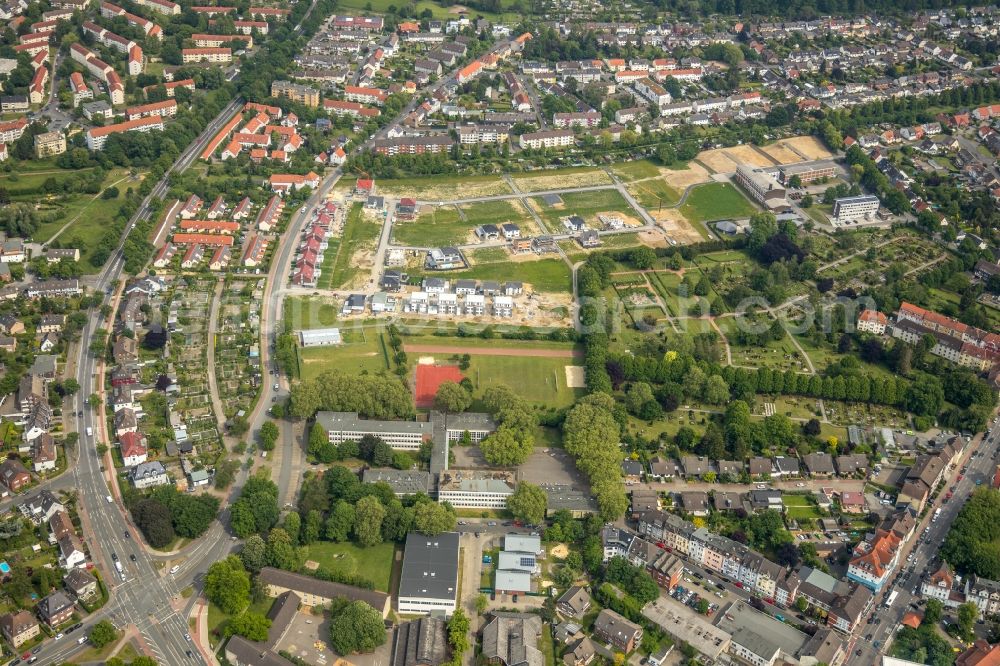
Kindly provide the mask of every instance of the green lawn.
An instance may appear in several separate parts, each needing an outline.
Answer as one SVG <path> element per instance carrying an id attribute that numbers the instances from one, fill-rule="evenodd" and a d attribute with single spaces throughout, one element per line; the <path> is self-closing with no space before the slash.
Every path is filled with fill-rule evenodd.
<path id="1" fill-rule="evenodd" d="M 323 328 L 334 326 L 337 320 L 337 308 L 335 303 L 332 299 L 318 296 L 290 296 L 285 299 L 283 306 L 286 331 L 297 331 L 306 329 Z"/>
<path id="2" fill-rule="evenodd" d="M 592 167 L 571 167 L 569 168 L 551 169 L 514 174 L 512 176 L 520 190 L 525 192 L 540 191 L 563 188 L 569 188 L 611 184 L 611 178 L 603 169 Z M 553 182 L 557 180 L 561 182 Z"/>
<path id="3" fill-rule="evenodd" d="M 319 278 L 327 283 L 327 288 L 339 288 L 352 280 L 358 271 L 353 259 L 355 252 L 372 244 L 378 236 L 381 225 L 364 219 L 362 203 L 358 202 L 353 205 L 345 223 L 343 234 L 339 245 L 336 249 L 332 267 L 329 274 L 325 273 Z M 334 248 L 328 248 L 327 253 L 331 252 Z"/>
<path id="4" fill-rule="evenodd" d="M 335 369 L 356 375 L 364 371 L 376 372 L 388 369 L 386 363 L 379 331 L 373 328 L 353 328 L 349 330 L 343 330 L 344 340 L 343 345 L 299 348 L 299 363 L 300 377 L 304 380 L 312 379 L 326 370 Z"/>
<path id="5" fill-rule="evenodd" d="M 556 206 L 549 206 L 539 197 L 532 198 L 532 202 L 551 232 L 562 232 L 560 219 L 572 215 L 578 215 L 591 224 L 596 224 L 596 216 L 600 213 L 618 212 L 634 218 L 638 218 L 638 214 L 621 195 L 616 189 L 606 189 L 583 192 L 576 192 L 560 195 L 563 204 Z"/>
<path id="6" fill-rule="evenodd" d="M 711 183 L 699 186 L 691 190 L 685 204 L 681 207 L 681 211 L 687 219 L 693 222 L 700 222 L 736 218 L 746 218 L 757 210 L 750 202 L 735 186 L 727 183 Z"/>
<path id="7" fill-rule="evenodd" d="M 439 175 L 433 176 L 378 180 L 377 185 L 381 193 L 394 196 L 411 197 L 421 200 L 448 200 L 468 196 L 485 196 L 512 193 L 510 188 L 503 179 L 497 176 L 469 176 Z M 432 3 L 421 0 L 420 5 Z M 352 6 L 346 3 L 345 8 Z M 434 7 L 441 8 L 434 3 Z"/>
<path id="8" fill-rule="evenodd" d="M 457 208 L 452 205 L 432 207 L 428 212 L 419 215 L 415 221 L 394 223 L 392 232 L 394 242 L 402 245 L 419 247 L 438 246 L 447 246 L 467 243 L 470 231 L 476 226 L 470 221 L 463 220 Z"/>
<path id="9" fill-rule="evenodd" d="M 383 543 L 367 548 L 359 547 L 351 543 L 337 543 L 321 541 L 303 547 L 305 559 L 318 562 L 321 568 L 352 575 L 362 576 L 372 581 L 376 590 L 388 593 L 396 545 L 392 543 Z"/>
<path id="10" fill-rule="evenodd" d="M 673 205 L 680 199 L 680 193 L 661 179 L 654 179 L 630 184 L 627 189 L 635 197 L 639 204 L 649 209 L 656 209 L 660 206 Z"/>
<path id="11" fill-rule="evenodd" d="M 471 354 L 471 366 L 463 373 L 472 380 L 477 398 L 491 385 L 504 384 L 516 388 L 518 394 L 533 403 L 539 403 L 549 407 L 567 407 L 583 394 L 583 389 L 567 388 L 565 366 L 582 364 L 582 360 L 570 358 L 519 357 L 509 356 L 491 356 Z M 454 344 L 463 344 L 460 340 Z"/>
<path id="12" fill-rule="evenodd" d="M 570 268 L 560 259 L 551 258 L 522 262 L 498 262 L 473 266 L 467 269 L 455 271 L 438 271 L 433 274 L 450 279 L 465 278 L 483 280 L 518 280 L 530 284 L 536 292 L 571 292 L 572 282 Z M 415 275 L 422 275 L 418 271 Z"/>
<path id="13" fill-rule="evenodd" d="M 648 178 L 656 177 L 660 175 L 659 168 L 649 160 L 636 160 L 634 161 L 618 163 L 611 166 L 611 171 L 619 178 L 624 181 L 631 181 Z"/>
<path id="14" fill-rule="evenodd" d="M 498 225 L 509 222 L 522 223 L 528 214 L 516 200 L 496 200 L 462 205 L 461 207 L 469 222 L 473 227 L 485 224 L 494 224 Z"/>
<path id="15" fill-rule="evenodd" d="M 224 628 L 230 617 L 214 604 L 209 601 L 207 622 L 210 641 L 214 647 L 218 646 Z M 259 602 L 255 603 L 251 603 L 247 610 L 265 615 L 268 613 L 275 600 L 270 597 L 266 597 Z"/>

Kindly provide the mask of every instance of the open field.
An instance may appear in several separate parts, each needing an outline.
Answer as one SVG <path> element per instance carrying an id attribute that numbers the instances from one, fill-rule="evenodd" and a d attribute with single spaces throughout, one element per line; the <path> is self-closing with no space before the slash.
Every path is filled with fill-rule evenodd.
<path id="1" fill-rule="evenodd" d="M 649 160 L 635 160 L 635 161 L 616 163 L 611 166 L 610 169 L 620 180 L 628 182 L 643 179 L 654 178 L 660 175 L 660 169 Z"/>
<path id="2" fill-rule="evenodd" d="M 334 289 L 349 285 L 358 275 L 360 269 L 371 265 L 371 257 L 365 255 L 370 253 L 371 247 L 378 236 L 381 226 L 367 218 L 361 203 L 355 203 L 348 214 L 340 241 L 335 250 L 332 246 L 326 252 L 336 252 L 330 271 L 320 276 L 321 286 Z"/>
<path id="3" fill-rule="evenodd" d="M 547 358 L 532 356 L 497 356 L 474 354 L 471 358 L 471 365 L 465 373 L 472 381 L 475 388 L 475 396 L 480 397 L 483 391 L 493 385 L 504 384 L 515 388 L 519 395 L 533 403 L 538 403 L 551 407 L 567 407 L 583 394 L 584 389 L 567 387 L 565 367 L 579 362 L 568 358 Z M 531 346 L 531 341 L 523 343 Z"/>
<path id="4" fill-rule="evenodd" d="M 322 568 L 345 574 L 361 576 L 371 580 L 376 590 L 388 593 L 396 545 L 392 543 L 382 543 L 374 546 L 363 548 L 350 543 L 337 543 L 321 541 L 303 547 L 305 561 L 317 562 Z"/>
<path id="5" fill-rule="evenodd" d="M 445 175 L 439 176 L 419 177 L 377 181 L 376 185 L 380 194 L 395 197 L 411 197 L 421 201 L 446 201 L 460 197 L 478 197 L 512 193 L 509 186 L 498 176 L 464 176 Z"/>
<path id="6" fill-rule="evenodd" d="M 641 225 L 641 220 L 636 212 L 616 189 L 577 192 L 561 195 L 562 203 L 550 207 L 539 197 L 530 198 L 530 203 L 544 220 L 550 231 L 555 232 L 561 231 L 561 218 L 571 215 L 577 215 L 583 218 L 590 228 L 598 228 L 602 226 L 598 219 L 598 214 L 612 214 L 625 219 L 626 225 Z"/>
<path id="7" fill-rule="evenodd" d="M 780 142 L 769 145 L 760 147 L 760 150 L 774 158 L 775 160 L 784 165 L 800 162 L 803 159 Z"/>
<path id="8" fill-rule="evenodd" d="M 333 298 L 321 296 L 289 296 L 284 300 L 283 309 L 286 331 L 293 331 L 330 327 L 336 325 L 337 317 L 337 304 Z"/>
<path id="9" fill-rule="evenodd" d="M 679 209 L 673 208 L 665 208 L 661 210 L 648 210 L 649 213 L 666 234 L 680 244 L 690 244 L 697 243 L 710 238 L 708 231 L 702 223 L 693 223 L 683 215 Z"/>
<path id="10" fill-rule="evenodd" d="M 392 225 L 392 239 L 395 244 L 419 247 L 452 245 L 466 242 L 472 228 L 469 222 L 462 219 L 457 207 L 450 205 L 443 206 L 424 206 L 415 220 L 402 222 L 398 221 Z"/>
<path id="11" fill-rule="evenodd" d="M 509 222 L 524 224 L 528 214 L 517 200 L 496 200 L 462 205 L 460 209 L 470 223 L 476 226 L 483 224 L 493 224 L 498 225 Z"/>
<path id="12" fill-rule="evenodd" d="M 559 292 L 570 293 L 572 285 L 570 268 L 560 259 L 548 258 L 539 260 L 497 262 L 475 265 L 467 269 L 455 271 L 442 271 L 432 273 L 451 280 L 465 278 L 483 280 L 518 280 L 524 282 L 526 290 L 530 288 L 539 292 Z"/>
<path id="13" fill-rule="evenodd" d="M 675 169 L 661 168 L 661 173 L 668 185 L 678 191 L 682 191 L 689 186 L 708 182 L 711 180 L 711 174 L 700 165 L 694 162 L 689 162 L 686 168 L 680 169 Z"/>
<path id="14" fill-rule="evenodd" d="M 787 139 L 781 142 L 793 148 L 804 155 L 810 160 L 828 159 L 833 155 L 819 140 L 811 136 L 800 136 Z"/>
<path id="15" fill-rule="evenodd" d="M 722 149 L 712 149 L 714 150 L 703 151 L 697 155 L 696 159 L 714 172 L 719 173 L 730 173 L 735 172 L 739 163 L 735 161 Z"/>
<path id="16" fill-rule="evenodd" d="M 591 167 L 578 167 L 539 171 L 511 175 L 519 190 L 529 192 L 591 186 L 596 185 L 608 185 L 612 183 L 610 176 L 602 169 Z"/>
<path id="17" fill-rule="evenodd" d="M 713 183 L 698 187 L 692 190 L 681 210 L 685 217 L 693 222 L 698 222 L 749 217 L 756 209 L 752 203 L 733 185 L 726 183 Z"/>
<path id="18" fill-rule="evenodd" d="M 300 377 L 304 380 L 312 379 L 327 370 L 336 369 L 352 374 L 358 374 L 365 371 L 376 372 L 388 369 L 380 337 L 381 333 L 376 328 L 352 328 L 342 330 L 345 342 L 338 346 L 323 346 L 298 349 Z"/>
<path id="19" fill-rule="evenodd" d="M 654 178 L 633 183 L 627 186 L 628 190 L 640 205 L 648 209 L 655 209 L 663 205 L 674 205 L 680 198 L 680 193 L 662 179 Z"/>

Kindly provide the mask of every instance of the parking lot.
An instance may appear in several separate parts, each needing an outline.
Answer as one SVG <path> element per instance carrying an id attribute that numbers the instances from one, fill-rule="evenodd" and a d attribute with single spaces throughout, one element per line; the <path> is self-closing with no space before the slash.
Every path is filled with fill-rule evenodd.
<path id="1" fill-rule="evenodd" d="M 519 480 L 526 481 L 537 485 L 546 484 L 574 486 L 587 488 L 586 480 L 577 469 L 572 457 L 561 448 L 536 448 L 527 461 L 517 469 Z M 451 450 L 455 455 L 454 469 L 473 469 L 489 467 L 478 446 L 452 446 Z"/>

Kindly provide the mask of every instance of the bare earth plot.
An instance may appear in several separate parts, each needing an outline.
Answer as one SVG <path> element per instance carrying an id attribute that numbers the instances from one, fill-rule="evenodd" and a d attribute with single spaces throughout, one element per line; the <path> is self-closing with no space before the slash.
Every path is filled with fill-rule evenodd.
<path id="1" fill-rule="evenodd" d="M 690 161 L 687 168 L 674 170 L 665 168 L 660 169 L 661 173 L 667 184 L 676 190 L 681 192 L 690 186 L 711 181 L 711 174 L 700 165 Z"/>
<path id="2" fill-rule="evenodd" d="M 411 197 L 421 201 L 448 201 L 458 197 L 471 198 L 507 194 L 511 193 L 509 186 L 501 178 L 493 176 L 467 177 L 440 176 L 423 178 L 410 178 L 391 180 L 377 180 L 377 186 L 380 194 L 393 197 Z"/>
<path id="3" fill-rule="evenodd" d="M 803 161 L 797 154 L 790 150 L 780 142 L 768 146 L 760 147 L 760 150 L 769 155 L 783 165 L 791 164 Z"/>
<path id="4" fill-rule="evenodd" d="M 706 240 L 705 236 L 695 228 L 691 222 L 678 210 L 673 208 L 665 208 L 659 211 L 649 211 L 650 215 L 654 218 L 667 235 L 677 241 L 678 244 L 694 244 Z"/>
<path id="5" fill-rule="evenodd" d="M 514 175 L 513 178 L 518 187 L 523 191 L 530 192 L 573 188 L 612 184 L 611 178 L 602 169 L 566 169 L 556 170 L 548 174 L 541 174 L 531 173 Z M 463 192 L 463 196 L 473 196 L 467 194 Z"/>
<path id="6" fill-rule="evenodd" d="M 720 148 L 701 152 L 697 157 L 698 160 L 717 173 L 730 173 L 735 172 L 738 165 L 729 155 L 725 149 Z"/>
<path id="7" fill-rule="evenodd" d="M 808 158 L 810 160 L 828 159 L 833 155 L 824 147 L 820 141 L 813 137 L 809 136 L 800 136 L 787 139 L 783 142 L 793 147 Z"/>
<path id="8" fill-rule="evenodd" d="M 404 344 L 403 349 L 407 352 L 426 354 L 446 354 L 450 356 L 457 354 L 465 354 L 485 356 L 536 357 L 547 358 L 573 358 L 582 357 L 582 352 L 568 349 L 535 349 L 513 348 L 485 348 L 481 347 L 467 348 L 445 345 Z"/>
<path id="9" fill-rule="evenodd" d="M 755 167 L 765 167 L 774 166 L 772 162 L 758 152 L 751 145 L 738 145 L 722 149 L 727 156 L 738 165 L 747 165 Z"/>

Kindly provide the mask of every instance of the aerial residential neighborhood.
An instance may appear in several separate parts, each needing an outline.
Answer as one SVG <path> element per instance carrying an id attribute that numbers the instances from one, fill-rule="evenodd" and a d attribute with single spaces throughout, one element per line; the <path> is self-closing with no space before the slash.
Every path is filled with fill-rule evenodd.
<path id="1" fill-rule="evenodd" d="M 155 0 L 21 0 L 0 10 L 0 336 L 0 664 L 315 666 L 555 665 L 964 666 L 1000 663 L 1000 414 L 1000 10 L 966 3 L 667 3 L 492 0 L 465 5 L 312 0 L 223 5 Z"/>

